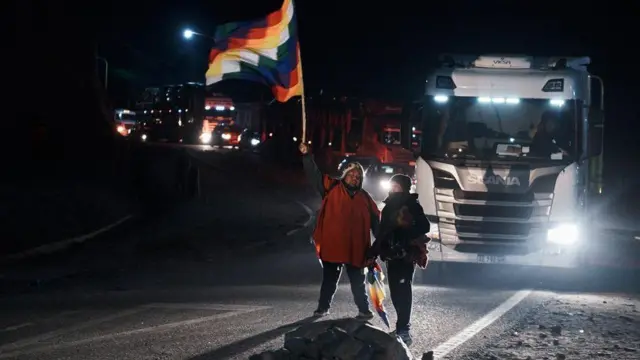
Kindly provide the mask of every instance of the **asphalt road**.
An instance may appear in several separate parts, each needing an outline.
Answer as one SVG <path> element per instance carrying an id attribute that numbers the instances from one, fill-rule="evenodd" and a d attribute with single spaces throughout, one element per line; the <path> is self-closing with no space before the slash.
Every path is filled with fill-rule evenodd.
<path id="1" fill-rule="evenodd" d="M 320 278 L 320 267 L 309 248 L 300 243 L 290 249 L 234 258 L 222 258 L 215 262 L 173 261 L 132 269 L 125 275 L 81 280 L 47 292 L 16 295 L 1 299 L 0 358 L 6 359 L 246 359 L 252 353 L 281 345 L 283 335 L 291 325 L 306 319 L 315 308 Z M 429 273 L 437 270 L 428 269 L 416 275 L 413 329 L 415 340 L 412 350 L 417 355 L 425 351 L 436 349 L 454 359 L 468 351 L 474 351 L 507 334 L 519 321 L 562 292 L 563 284 L 554 280 L 550 286 L 541 285 L 525 272 L 496 268 L 480 273 L 457 268 L 452 274 L 455 278 L 438 284 Z M 331 316 L 337 318 L 355 315 L 356 310 L 347 287 L 343 283 L 335 300 Z M 392 306 L 386 302 L 392 322 L 395 316 Z M 607 289 L 605 296 L 615 296 L 609 292 L 621 289 Z M 378 318 L 373 323 L 383 326 Z M 573 292 L 577 289 L 564 286 Z"/>
<path id="2" fill-rule="evenodd" d="M 35 291 L 0 296 L 0 359 L 246 359 L 251 354 L 282 345 L 284 333 L 300 322 L 310 321 L 309 316 L 315 308 L 321 277 L 321 269 L 308 242 L 309 228 L 285 235 L 278 229 L 261 228 L 261 236 L 281 237 L 282 241 L 255 251 L 242 251 L 231 254 L 210 248 L 207 257 L 191 253 L 178 256 L 169 248 L 137 261 L 128 261 L 119 268 L 100 268 Z M 566 293 L 595 293 L 604 299 L 638 293 L 638 278 L 622 278 L 624 274 L 582 271 L 558 272 L 527 268 L 449 264 L 445 268 L 435 263 L 416 274 L 413 327 L 414 343 L 411 348 L 416 357 L 431 349 L 442 358 L 459 359 L 512 335 L 513 329 L 560 295 Z M 357 313 L 344 278 L 330 315 L 335 318 L 353 316 Z M 227 189 L 240 199 L 248 190 Z M 393 323 L 396 315 L 388 299 L 386 305 Z M 201 159 L 211 162 L 222 153 Z M 197 228 L 185 236 L 199 236 Z M 313 206 L 314 200 L 301 197 Z M 383 326 L 377 317 L 373 323 Z"/>

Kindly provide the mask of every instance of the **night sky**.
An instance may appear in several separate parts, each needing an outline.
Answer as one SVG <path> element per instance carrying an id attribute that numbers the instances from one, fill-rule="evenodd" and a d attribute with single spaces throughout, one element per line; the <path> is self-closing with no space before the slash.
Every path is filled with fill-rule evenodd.
<path id="1" fill-rule="evenodd" d="M 425 74 L 435 55 L 441 52 L 491 52 L 563 55 L 587 55 L 593 58 L 593 72 L 609 78 L 606 62 L 619 51 L 625 48 L 620 35 L 631 32 L 632 24 L 613 17 L 602 17 L 601 11 L 564 7 L 529 4 L 525 6 L 501 5 L 493 0 L 492 6 L 480 5 L 485 1 L 455 1 L 442 4 L 412 1 L 375 2 L 369 1 L 300 1 L 296 2 L 299 21 L 305 81 L 309 93 L 320 90 L 361 95 L 415 97 L 419 96 Z M 232 20 L 260 17 L 279 7 L 281 0 L 235 0 L 231 2 L 215 1 L 157 2 L 124 7 L 112 2 L 113 20 L 102 28 L 99 47 L 101 52 L 110 59 L 114 69 L 119 68 L 138 83 L 167 83 L 202 80 L 210 41 L 202 37 L 187 41 L 180 36 L 186 26 L 213 36 L 217 24 Z M 593 28 L 608 29 L 604 31 L 589 30 Z"/>
<path id="2" fill-rule="evenodd" d="M 591 72 L 604 77 L 607 103 L 606 153 L 625 155 L 634 165 L 639 143 L 636 124 L 639 120 L 637 46 L 633 45 L 637 25 L 632 4 L 607 8 L 599 2 L 571 2 L 474 1 L 462 0 L 442 2 L 405 1 L 399 0 L 382 2 L 354 0 L 342 1 L 297 0 L 297 6 L 305 82 L 307 95 L 319 92 L 385 98 L 415 99 L 421 96 L 427 71 L 438 53 L 446 52 L 469 53 L 524 53 L 532 55 L 589 55 L 592 59 Z M 59 36 L 72 36 L 77 44 L 95 43 L 100 55 L 108 59 L 110 67 L 109 93 L 115 103 L 121 105 L 123 96 L 145 86 L 203 80 L 210 43 L 205 38 L 183 39 L 180 33 L 186 28 L 213 35 L 217 24 L 232 20 L 244 20 L 263 16 L 279 7 L 281 0 L 139 1 L 116 0 L 98 5 L 87 4 L 80 8 L 71 1 L 61 2 L 56 15 L 58 23 L 68 20 Z M 54 43 L 50 42 L 40 56 L 56 51 Z M 247 88 L 263 90 L 260 85 L 247 84 Z"/>

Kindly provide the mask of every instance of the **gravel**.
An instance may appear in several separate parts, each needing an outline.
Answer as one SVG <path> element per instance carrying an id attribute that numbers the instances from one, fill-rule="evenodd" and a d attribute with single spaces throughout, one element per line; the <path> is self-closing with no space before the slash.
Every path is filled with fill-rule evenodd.
<path id="1" fill-rule="evenodd" d="M 590 295 L 559 295 L 526 317 L 523 322 L 508 334 L 504 334 L 498 341 L 479 352 L 467 355 L 463 359 L 573 359 L 591 359 L 604 358 L 621 360 L 640 359 L 640 301 L 636 298 L 616 296 Z"/>

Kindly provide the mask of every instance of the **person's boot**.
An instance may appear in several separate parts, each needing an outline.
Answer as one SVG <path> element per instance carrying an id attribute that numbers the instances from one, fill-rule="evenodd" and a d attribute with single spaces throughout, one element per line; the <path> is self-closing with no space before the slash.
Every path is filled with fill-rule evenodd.
<path id="1" fill-rule="evenodd" d="M 395 335 L 399 338 L 408 346 L 410 346 L 412 343 L 412 338 L 409 331 L 407 330 L 406 330 L 395 331 Z"/>
<path id="2" fill-rule="evenodd" d="M 367 312 L 360 311 L 356 317 L 357 320 L 368 321 L 373 319 L 374 317 L 374 313 L 369 310 L 365 311 Z"/>
<path id="3" fill-rule="evenodd" d="M 330 310 L 326 309 L 319 308 L 315 310 L 313 314 L 314 317 L 323 317 L 329 315 L 329 311 Z"/>

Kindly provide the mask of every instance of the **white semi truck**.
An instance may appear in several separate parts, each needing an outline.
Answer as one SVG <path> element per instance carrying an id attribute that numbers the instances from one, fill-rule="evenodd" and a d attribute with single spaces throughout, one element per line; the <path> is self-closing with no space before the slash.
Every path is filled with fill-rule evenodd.
<path id="1" fill-rule="evenodd" d="M 420 202 L 432 225 L 431 260 L 452 261 L 571 267 L 580 264 L 580 253 L 592 232 L 594 201 L 602 191 L 603 88 L 601 79 L 588 73 L 589 58 L 486 55 L 482 56 L 443 56 L 439 67 L 428 76 L 422 116 L 423 141 L 416 164 L 417 190 Z"/>

